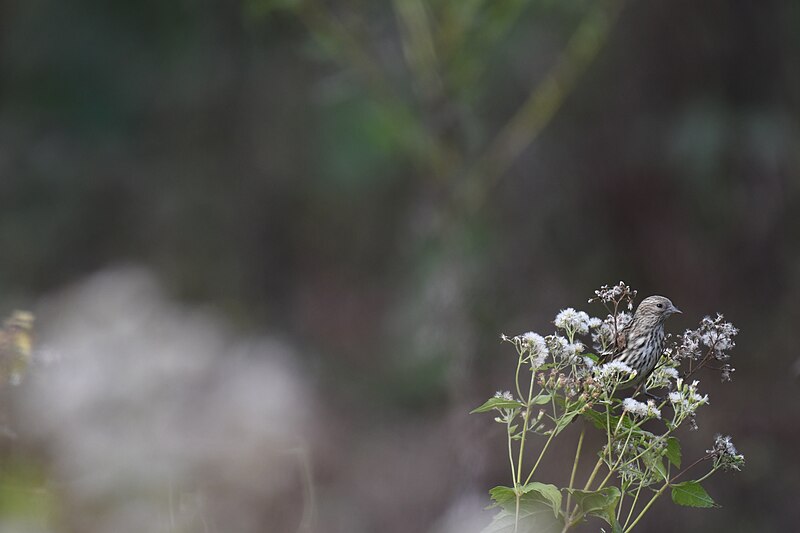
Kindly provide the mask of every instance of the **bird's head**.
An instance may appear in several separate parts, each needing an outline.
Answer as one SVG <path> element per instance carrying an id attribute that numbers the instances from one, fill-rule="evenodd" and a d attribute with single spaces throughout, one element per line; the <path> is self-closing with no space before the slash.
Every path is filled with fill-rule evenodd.
<path id="1" fill-rule="evenodd" d="M 638 319 L 654 323 L 662 323 L 671 315 L 677 313 L 683 313 L 667 298 L 662 296 L 654 295 L 646 298 L 640 303 L 634 316 Z"/>

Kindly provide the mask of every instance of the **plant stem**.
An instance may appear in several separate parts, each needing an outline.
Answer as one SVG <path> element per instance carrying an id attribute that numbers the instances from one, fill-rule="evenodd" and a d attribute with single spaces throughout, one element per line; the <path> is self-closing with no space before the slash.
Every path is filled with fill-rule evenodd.
<path id="1" fill-rule="evenodd" d="M 624 533 L 629 533 L 653 504 L 663 493 L 667 488 L 673 484 L 677 478 L 678 478 L 691 468 L 704 460 L 706 460 L 712 456 L 710 455 L 706 455 L 693 463 L 673 478 L 665 482 L 665 483 L 652 498 L 637 516 L 636 518 L 630 526 L 624 529 Z M 697 480 L 697 482 L 701 482 L 711 476 L 717 469 L 713 469 Z"/>
<path id="2" fill-rule="evenodd" d="M 610 468 L 608 473 L 596 490 L 599 490 L 604 487 L 614 472 L 619 468 L 619 464 L 623 457 L 624 451 L 627 447 L 630 441 L 633 431 L 634 427 L 632 426 L 629 432 L 623 447 L 623 451 L 620 455 L 615 463 Z"/>
<path id="3" fill-rule="evenodd" d="M 512 475 L 512 480 L 516 480 L 516 475 L 514 462 L 513 458 L 512 439 L 511 428 L 510 430 L 511 424 L 510 418 L 507 424 L 507 430 L 508 452 L 511 469 Z"/>
<path id="4" fill-rule="evenodd" d="M 528 425 L 531 412 L 535 372 L 531 371 L 531 375 L 528 395 L 526 405 L 524 420 L 524 424 L 518 456 L 517 471 L 517 483 L 519 486 L 521 479 L 523 458 L 526 439 L 528 431 Z M 547 446 L 545 445 L 545 450 Z"/>
<path id="5" fill-rule="evenodd" d="M 569 484 L 569 490 L 573 489 L 574 485 L 574 481 L 578 465 L 584 437 L 585 433 L 585 424 L 582 428 L 579 438 L 575 455 L 570 479 Z M 569 511 L 571 500 L 571 492 L 568 491 L 567 499 L 566 502 L 565 511 Z"/>
<path id="6" fill-rule="evenodd" d="M 532 404 L 533 388 L 534 384 L 535 372 L 531 371 L 530 383 L 524 418 L 524 423 L 520 446 L 518 453 L 517 467 L 515 483 L 516 500 L 515 509 L 515 522 L 514 531 L 517 532 L 519 523 L 520 497 L 519 488 L 521 484 L 522 467 L 526 437 L 528 432 L 528 426 Z M 544 452 L 544 448 L 540 455 L 540 459 Z M 548 439 L 545 449 L 549 443 Z M 512 467 L 512 476 L 513 474 L 513 465 Z"/>
<path id="7" fill-rule="evenodd" d="M 642 485 L 641 481 L 635 495 L 626 519 L 625 523 L 623 527 L 627 527 L 628 523 L 629 523 L 636 505 L 638 501 L 639 496 L 643 487 L 643 483 Z"/>
<path id="8" fill-rule="evenodd" d="M 636 524 L 640 521 L 643 516 L 670 485 L 667 481 L 652 498 L 637 516 L 631 525 L 624 529 L 624 533 L 627 533 L 633 529 Z"/>
<path id="9" fill-rule="evenodd" d="M 554 427 L 548 439 L 542 449 L 537 460 L 534 465 L 526 479 L 524 484 L 527 484 L 531 479 L 534 473 L 538 467 L 542 459 L 552 440 L 556 434 L 556 431 Z"/>
<path id="10" fill-rule="evenodd" d="M 603 462 L 602 456 L 597 461 L 594 468 L 589 477 L 585 485 L 582 490 L 587 491 L 597 474 Z"/>
<path id="11" fill-rule="evenodd" d="M 521 400 L 522 395 L 519 383 L 519 375 L 523 360 L 522 353 L 519 356 L 515 374 L 515 382 L 517 395 Z"/>

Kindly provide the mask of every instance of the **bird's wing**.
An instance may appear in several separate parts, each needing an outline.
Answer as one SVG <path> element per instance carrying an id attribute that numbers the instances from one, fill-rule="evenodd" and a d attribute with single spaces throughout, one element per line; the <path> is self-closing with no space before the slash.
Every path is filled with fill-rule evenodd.
<path id="1" fill-rule="evenodd" d="M 606 354 L 599 359 L 598 363 L 601 364 L 611 361 L 621 354 L 627 346 L 628 338 L 633 322 L 632 319 L 626 326 L 618 331 L 614 350 Z"/>

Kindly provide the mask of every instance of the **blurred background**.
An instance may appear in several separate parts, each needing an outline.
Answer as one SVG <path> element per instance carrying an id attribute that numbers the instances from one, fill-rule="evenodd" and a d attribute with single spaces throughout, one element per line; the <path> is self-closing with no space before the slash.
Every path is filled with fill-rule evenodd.
<path id="1" fill-rule="evenodd" d="M 554 314 L 568 305 L 601 315 L 587 300 L 600 285 L 624 280 L 644 294 L 666 294 L 685 312 L 667 325 L 676 334 L 718 311 L 740 328 L 733 383 L 721 385 L 715 372 L 700 378 L 712 404 L 698 417 L 699 431 L 681 434 L 685 457 L 702 455 L 718 432 L 731 435 L 748 462 L 744 472 L 716 475 L 705 486 L 723 509 L 695 510 L 660 501 L 642 524 L 642 531 L 791 531 L 800 519 L 798 360 L 793 338 L 800 315 L 800 4 L 791 0 L 740 1 L 540 0 L 296 0 L 106 1 L 0 0 L 0 315 L 27 308 L 36 314 L 35 360 L 20 386 L 0 390 L 0 527 L 1 531 L 437 532 L 478 532 L 490 519 L 487 489 L 508 482 L 503 430 L 487 416 L 466 413 L 513 382 L 514 349 L 499 342 L 500 333 L 551 332 Z M 542 481 L 561 482 L 568 471 L 578 424 L 542 470 Z"/>

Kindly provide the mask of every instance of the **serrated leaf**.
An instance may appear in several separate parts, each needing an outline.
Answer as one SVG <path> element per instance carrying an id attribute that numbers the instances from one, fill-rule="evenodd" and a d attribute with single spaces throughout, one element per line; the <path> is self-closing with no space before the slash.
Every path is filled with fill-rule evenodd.
<path id="1" fill-rule="evenodd" d="M 576 489 L 567 489 L 573 497 L 578 508 L 579 516 L 596 516 L 601 518 L 614 527 L 616 521 L 615 510 L 621 494 L 617 487 L 608 487 L 595 491 L 584 491 Z"/>
<path id="2" fill-rule="evenodd" d="M 556 517 L 559 515 L 562 499 L 562 495 L 560 491 L 555 485 L 536 482 L 525 484 L 521 489 L 524 498 L 537 494 L 544 500 L 544 502 L 551 506 Z"/>
<path id="3" fill-rule="evenodd" d="M 671 494 L 673 502 L 679 505 L 691 507 L 707 508 L 718 507 L 718 506 L 701 485 L 696 481 L 689 481 L 673 485 Z"/>
<path id="4" fill-rule="evenodd" d="M 491 507 L 499 506 L 503 506 L 510 502 L 515 502 L 516 498 L 516 494 L 513 488 L 504 486 L 497 486 L 489 490 L 490 497 L 495 502 Z"/>
<path id="5" fill-rule="evenodd" d="M 667 458 L 675 467 L 680 468 L 681 464 L 681 459 L 682 457 L 680 444 L 679 440 L 675 437 L 668 437 L 666 444 L 666 450 L 665 454 Z"/>
<path id="6" fill-rule="evenodd" d="M 494 409 L 509 408 L 518 408 L 523 407 L 521 403 L 515 400 L 510 400 L 502 398 L 493 397 L 477 408 L 471 411 L 470 414 L 487 412 Z"/>
<path id="7" fill-rule="evenodd" d="M 554 516 L 559 516 L 562 499 L 562 495 L 558 488 L 554 485 L 537 482 L 531 482 L 519 488 L 521 507 L 532 505 L 536 507 L 540 504 L 546 505 L 552 509 Z M 491 489 L 489 493 L 494 503 L 492 507 L 501 507 L 506 510 L 515 511 L 517 498 L 517 494 L 512 487 L 502 486 L 498 486 Z"/>

